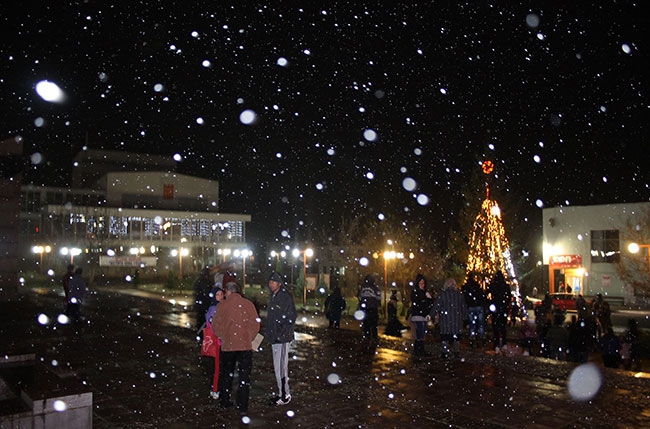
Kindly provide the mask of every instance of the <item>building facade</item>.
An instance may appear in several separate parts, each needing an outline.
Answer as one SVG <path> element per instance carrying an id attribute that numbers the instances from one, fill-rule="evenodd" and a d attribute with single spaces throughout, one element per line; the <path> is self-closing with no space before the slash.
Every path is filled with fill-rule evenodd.
<path id="1" fill-rule="evenodd" d="M 650 210 L 650 202 L 581 206 L 563 206 L 543 209 L 543 262 L 548 268 L 549 288 L 551 293 L 560 291 L 561 285 L 571 288 L 572 293 L 592 297 L 599 293 L 610 299 L 632 304 L 637 300 L 635 289 L 621 278 L 617 270 L 623 258 L 646 258 L 650 265 L 650 254 L 631 255 L 628 250 L 628 245 L 641 237 L 650 237 L 650 226 L 647 221 Z"/>
<path id="2" fill-rule="evenodd" d="M 205 266 L 213 266 L 238 256 L 238 252 L 247 251 L 246 224 L 251 221 L 250 215 L 221 213 L 218 209 L 219 182 L 175 173 L 173 163 L 149 155 L 87 150 L 75 158 L 74 183 L 82 187 L 60 188 L 26 185 L 21 187 L 21 200 L 20 231 L 23 254 L 32 254 L 32 260 L 27 260 L 27 266 L 33 263 L 40 271 L 53 269 L 58 272 L 68 263 L 92 269 L 91 277 L 98 272 L 108 277 L 138 270 L 140 274 L 165 275 L 172 272 L 182 277 L 193 273 Z"/>

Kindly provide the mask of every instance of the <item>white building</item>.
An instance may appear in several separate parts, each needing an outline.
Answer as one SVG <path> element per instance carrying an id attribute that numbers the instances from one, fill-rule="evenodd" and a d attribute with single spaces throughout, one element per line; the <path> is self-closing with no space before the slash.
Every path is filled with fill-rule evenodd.
<path id="1" fill-rule="evenodd" d="M 616 271 L 616 267 L 623 257 L 633 257 L 628 251 L 628 246 L 633 240 L 629 225 L 642 236 L 650 236 L 650 225 L 646 224 L 650 210 L 650 202 L 615 204 L 584 206 L 568 206 L 543 209 L 543 263 L 549 267 L 549 288 L 551 293 L 559 291 L 560 283 L 571 286 L 573 293 L 591 297 L 599 293 L 616 301 L 623 301 L 630 304 L 634 303 L 634 288 L 625 284 Z M 641 254 L 634 257 L 646 258 L 650 264 L 650 255 Z M 650 250 L 646 247 L 642 252 Z"/>
<path id="2" fill-rule="evenodd" d="M 34 264 L 41 267 L 59 267 L 71 262 L 77 265 L 89 265 L 104 274 L 119 270 L 145 270 L 163 275 L 169 271 L 187 276 L 203 266 L 212 266 L 239 256 L 239 251 L 248 256 L 245 229 L 252 216 L 245 214 L 220 213 L 218 209 L 219 182 L 175 173 L 175 163 L 167 158 L 149 155 L 110 151 L 85 150 L 76 157 L 72 188 L 39 187 L 27 185 L 21 186 L 20 219 L 23 254 L 33 251 Z"/>

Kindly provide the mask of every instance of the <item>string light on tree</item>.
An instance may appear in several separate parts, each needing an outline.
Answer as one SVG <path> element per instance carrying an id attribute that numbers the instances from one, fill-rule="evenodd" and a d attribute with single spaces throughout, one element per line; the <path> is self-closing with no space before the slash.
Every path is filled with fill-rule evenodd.
<path id="1" fill-rule="evenodd" d="M 469 253 L 467 265 L 467 274 L 474 272 L 480 276 L 479 280 L 485 288 L 487 281 L 493 277 L 497 270 L 502 271 L 508 283 L 514 286 L 517 298 L 519 300 L 519 288 L 510 251 L 509 244 L 501 217 L 501 211 L 496 201 L 489 198 L 489 187 L 486 182 L 486 198 L 483 202 L 480 210 L 475 219 L 469 242 Z M 494 171 L 494 165 L 490 160 L 482 162 L 482 172 L 489 176 Z"/>

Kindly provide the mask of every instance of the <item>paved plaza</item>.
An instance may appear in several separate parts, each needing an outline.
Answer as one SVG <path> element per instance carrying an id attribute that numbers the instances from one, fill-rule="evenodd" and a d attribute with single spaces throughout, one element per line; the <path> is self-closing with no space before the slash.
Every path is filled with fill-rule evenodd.
<path id="1" fill-rule="evenodd" d="M 575 401 L 569 393 L 569 379 L 577 364 L 521 355 L 519 348 L 513 347 L 504 355 L 496 355 L 490 350 L 473 350 L 463 342 L 459 359 L 441 360 L 439 340 L 429 336 L 427 346 L 433 357 L 416 359 L 412 358 L 409 332 L 402 339 L 383 336 L 376 343 L 362 340 L 358 322 L 351 318 L 344 319 L 340 330 L 327 329 L 323 316 L 304 313 L 299 316 L 297 339 L 292 346 L 290 368 L 293 401 L 285 407 L 270 407 L 267 402 L 275 387 L 270 347 L 265 342 L 260 352 L 255 354 L 249 414 L 242 417 L 236 410 L 222 411 L 215 400 L 209 398 L 211 358 L 200 357 L 191 315 L 182 297 L 155 296 L 147 293 L 103 287 L 93 290 L 84 308 L 86 322 L 80 325 L 61 325 L 55 321 L 62 308 L 62 298 L 56 289 L 23 290 L 19 302 L 1 303 L 2 354 L 32 352 L 61 377 L 78 379 L 93 390 L 94 428 L 298 427 L 319 428 L 423 427 L 496 428 L 650 427 L 650 374 L 602 368 L 598 356 L 591 357 L 603 382 L 592 401 Z M 594 380 L 584 378 L 572 387 L 584 394 Z"/>

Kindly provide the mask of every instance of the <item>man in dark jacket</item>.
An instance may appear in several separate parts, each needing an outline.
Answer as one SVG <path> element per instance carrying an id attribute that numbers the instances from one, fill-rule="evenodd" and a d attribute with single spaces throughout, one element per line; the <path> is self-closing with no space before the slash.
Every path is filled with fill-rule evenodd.
<path id="1" fill-rule="evenodd" d="M 267 315 L 267 329 L 266 333 L 268 341 L 271 343 L 272 347 L 274 370 L 279 391 L 279 395 L 271 400 L 273 405 L 287 405 L 291 400 L 288 371 L 289 347 L 294 338 L 294 328 L 297 314 L 293 297 L 286 289 L 283 285 L 282 277 L 277 272 L 273 272 L 270 277 L 268 283 L 270 294 Z"/>
<path id="2" fill-rule="evenodd" d="M 364 316 L 362 324 L 363 326 L 364 337 L 372 340 L 378 338 L 378 334 L 377 327 L 379 319 L 379 307 L 381 303 L 381 292 L 372 275 L 367 275 L 359 292 L 359 300 L 360 310 L 364 311 Z"/>

